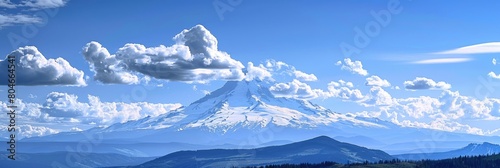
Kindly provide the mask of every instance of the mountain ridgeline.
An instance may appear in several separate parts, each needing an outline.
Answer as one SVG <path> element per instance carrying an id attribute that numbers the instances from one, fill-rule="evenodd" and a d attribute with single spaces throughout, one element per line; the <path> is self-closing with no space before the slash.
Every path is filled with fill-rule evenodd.
<path id="1" fill-rule="evenodd" d="M 187 106 L 155 117 L 148 117 L 137 120 L 114 124 L 108 127 L 98 127 L 81 132 L 62 133 L 41 137 L 28 138 L 23 141 L 41 141 L 62 142 L 86 140 L 89 135 L 102 135 L 104 141 L 121 139 L 126 141 L 163 143 L 168 142 L 181 142 L 195 144 L 223 144 L 228 143 L 239 144 L 243 141 L 254 138 L 255 134 L 271 129 L 274 139 L 260 142 L 261 143 L 277 140 L 297 141 L 321 135 L 350 137 L 360 134 L 373 134 L 374 130 L 388 130 L 399 126 L 376 119 L 362 118 L 334 112 L 328 109 L 314 104 L 309 101 L 289 98 L 275 97 L 269 90 L 269 83 L 254 80 L 252 81 L 228 81 L 224 86 Z"/>
<path id="2" fill-rule="evenodd" d="M 252 149 L 219 149 L 175 152 L 148 162 L 132 167 L 136 168 L 147 167 L 235 167 L 253 166 L 262 165 L 290 163 L 294 164 L 303 163 L 320 163 L 326 161 L 341 163 L 356 162 L 365 162 L 363 161 L 376 162 L 382 160 L 390 160 L 394 158 L 383 151 L 370 149 L 346 143 L 340 142 L 325 136 L 321 136 L 312 139 L 280 146 L 274 146 Z"/>
<path id="3" fill-rule="evenodd" d="M 417 153 L 407 154 L 395 155 L 396 158 L 407 160 L 415 160 L 430 159 L 434 160 L 441 159 L 445 159 L 463 156 L 472 156 L 485 155 L 490 154 L 488 155 L 500 153 L 500 145 L 488 143 L 489 142 L 485 142 L 480 144 L 478 143 L 472 143 L 462 148 L 454 150 L 444 152 L 426 153 Z"/>
<path id="4" fill-rule="evenodd" d="M 390 155 L 377 149 L 396 152 L 400 154 L 419 150 L 430 142 L 434 144 L 437 151 L 447 151 L 460 148 L 469 143 L 482 142 L 500 143 L 500 137 L 475 135 L 399 126 L 391 122 L 381 120 L 377 118 L 363 117 L 335 112 L 308 101 L 290 98 L 276 97 L 268 90 L 271 84 L 264 81 L 254 80 L 250 81 L 231 81 L 215 91 L 184 107 L 156 116 L 151 116 L 136 120 L 115 124 L 105 127 L 98 127 L 78 132 L 63 132 L 47 136 L 22 139 L 19 143 L 24 145 L 19 147 L 20 151 L 23 147 L 34 153 L 47 153 L 64 151 L 68 145 L 76 146 L 81 142 L 89 142 L 92 146 L 92 153 L 111 153 L 133 158 L 161 157 L 138 166 L 211 167 L 245 166 L 289 163 L 316 163 L 324 161 L 331 161 L 339 163 L 373 161 L 393 159 Z M 339 142 L 325 136 L 338 138 L 345 142 Z M 282 142 L 298 142 L 286 145 Z M 269 147 L 265 144 L 282 145 Z M 307 141 L 302 140 L 317 137 Z M 396 157 L 406 157 L 404 154 Z M 446 155 L 453 157 L 457 155 Z"/>
<path id="5" fill-rule="evenodd" d="M 500 145 L 488 143 L 472 143 L 462 148 L 446 152 L 407 154 L 391 156 L 385 152 L 338 141 L 326 136 L 320 136 L 309 140 L 281 145 L 273 145 L 257 148 L 230 148 L 214 146 L 210 149 L 200 150 L 201 147 L 191 150 L 181 150 L 157 157 L 138 157 L 130 156 L 134 150 L 129 150 L 129 156 L 111 153 L 54 152 L 26 153 L 20 153 L 15 161 L 8 160 L 6 156 L 0 159 L 0 165 L 8 167 L 66 167 L 107 167 L 111 166 L 120 167 L 142 167 L 146 168 L 167 167 L 254 167 L 266 166 L 274 168 L 303 167 L 333 167 L 337 168 L 346 167 L 442 167 L 448 165 L 455 167 L 460 164 L 464 164 L 487 167 L 499 163 L 500 156 L 496 155 L 500 149 Z M 178 146 L 183 144 L 142 144 L 138 149 L 152 145 L 156 152 L 161 153 L 169 146 Z M 124 148 L 129 145 L 117 146 L 116 150 L 128 150 Z M 431 156 L 438 156 L 443 159 L 435 161 Z M 36 150 L 41 144 L 29 148 Z M 487 155 L 490 157 L 476 157 L 481 155 Z M 411 158 L 403 158 L 402 156 L 414 156 Z M 29 145 L 29 142 L 22 145 Z M 71 146 L 73 144 L 65 144 Z"/>

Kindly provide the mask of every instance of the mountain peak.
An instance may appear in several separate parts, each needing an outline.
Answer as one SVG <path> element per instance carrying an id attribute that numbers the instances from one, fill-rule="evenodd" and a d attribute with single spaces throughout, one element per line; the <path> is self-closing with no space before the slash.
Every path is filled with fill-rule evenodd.
<path id="1" fill-rule="evenodd" d="M 383 151 L 370 149 L 347 143 L 340 143 L 326 136 L 320 136 L 309 140 L 276 146 L 271 146 L 252 149 L 216 149 L 208 150 L 186 151 L 175 152 L 142 164 L 136 167 L 235 167 L 258 166 L 270 164 L 279 164 L 292 163 L 296 164 L 303 163 L 320 163 L 326 161 L 331 161 L 340 163 L 357 162 L 361 162 L 365 161 L 374 162 L 381 160 L 389 160 L 394 158 Z"/>
<path id="2" fill-rule="evenodd" d="M 299 128 L 310 128 L 325 125 L 336 119 L 337 115 L 325 108 L 315 105 L 308 101 L 289 98 L 276 97 L 269 91 L 270 83 L 254 79 L 249 81 L 228 81 L 220 88 L 192 103 L 182 110 L 188 116 L 181 121 L 181 127 L 187 128 L 204 127 L 217 132 L 221 131 L 225 133 L 230 130 L 235 130 L 242 127 L 253 129 L 270 125 L 274 125 Z"/>
<path id="3" fill-rule="evenodd" d="M 333 112 L 323 107 L 314 104 L 309 101 L 291 98 L 277 97 L 272 94 L 269 90 L 272 83 L 255 79 L 249 81 L 245 80 L 241 81 L 228 81 L 220 88 L 192 103 L 188 106 L 179 110 L 177 114 L 178 122 L 172 127 L 172 122 L 164 122 L 168 116 L 160 116 L 159 120 L 150 123 L 160 123 L 167 126 L 150 126 L 153 128 L 163 128 L 170 127 L 178 131 L 189 129 L 194 129 L 207 130 L 210 132 L 216 132 L 224 134 L 238 130 L 249 130 L 253 131 L 270 126 L 276 126 L 294 129 L 305 129 L 343 126 L 352 127 L 385 127 L 379 124 L 368 121 L 362 121 L 346 115 Z M 325 139 L 324 137 L 319 139 Z"/>
<path id="4" fill-rule="evenodd" d="M 491 154 L 500 152 L 500 145 L 487 142 L 482 142 L 484 143 L 471 143 L 465 147 L 457 150 L 462 151 L 463 151 L 467 153 L 474 154 L 472 153 L 483 154 Z"/>
<path id="5" fill-rule="evenodd" d="M 296 143 L 303 145 L 314 144 L 321 145 L 336 146 L 346 144 L 344 143 L 339 141 L 328 136 L 323 135 L 321 136 L 320 136 L 310 139 L 298 142 Z"/>
<path id="6" fill-rule="evenodd" d="M 276 97 L 269 91 L 268 87 L 264 86 L 266 83 L 259 80 L 253 80 L 249 81 L 243 80 L 241 81 L 229 81 L 225 83 L 222 87 L 214 91 L 200 99 L 190 104 L 192 105 L 201 103 L 218 97 L 227 98 L 233 96 L 238 96 L 239 98 L 243 98 L 247 99 L 252 97 L 252 95 L 268 100 Z"/>
<path id="7" fill-rule="evenodd" d="M 474 147 L 472 148 L 481 147 L 500 147 L 500 145 L 487 142 L 484 142 L 480 143 L 471 143 L 469 144 L 465 147 L 463 148 L 469 148 Z"/>
<path id="8" fill-rule="evenodd" d="M 218 89 L 196 101 L 190 104 L 185 110 L 190 112 L 199 114 L 206 113 L 212 113 L 226 107 L 247 107 L 246 110 L 253 111 L 261 107 L 264 108 L 274 108 L 269 110 L 275 111 L 280 108 L 288 108 L 306 114 L 329 113 L 334 113 L 329 110 L 320 106 L 313 104 L 309 101 L 290 98 L 276 97 L 269 91 L 270 83 L 254 79 L 250 81 L 242 80 L 244 81 L 229 81 L 224 84 L 224 86 Z"/>
<path id="9" fill-rule="evenodd" d="M 228 81 L 220 88 L 185 107 L 154 117 L 148 117 L 124 123 L 118 123 L 105 128 L 91 131 L 94 133 L 100 132 L 112 135 L 109 137 L 129 138 L 148 137 L 146 141 L 173 141 L 178 140 L 187 141 L 191 140 L 195 141 L 199 140 L 191 137 L 194 135 L 210 133 L 211 138 L 207 138 L 204 142 L 227 141 L 239 141 L 247 137 L 251 137 L 253 133 L 268 130 L 280 130 L 275 136 L 297 140 L 317 135 L 346 134 L 342 129 L 354 130 L 357 134 L 371 129 L 388 128 L 386 124 L 377 120 L 361 119 L 351 116 L 334 112 L 305 100 L 290 98 L 276 97 L 269 90 L 272 83 L 267 81 L 253 80 L 245 81 Z M 319 144 L 342 144 L 337 141 L 325 136 L 310 140 Z M 178 135 L 175 139 L 163 137 L 171 133 Z M 124 130 L 132 134 L 123 134 Z M 316 143 L 309 143 L 311 146 Z"/>
<path id="10" fill-rule="evenodd" d="M 487 142 L 484 142 L 480 145 L 494 146 L 500 146 L 497 144 L 495 144 Z"/>
<path id="11" fill-rule="evenodd" d="M 322 143 L 338 143 L 340 142 L 330 137 L 326 136 L 319 136 L 305 141 L 303 142 L 307 142 Z"/>

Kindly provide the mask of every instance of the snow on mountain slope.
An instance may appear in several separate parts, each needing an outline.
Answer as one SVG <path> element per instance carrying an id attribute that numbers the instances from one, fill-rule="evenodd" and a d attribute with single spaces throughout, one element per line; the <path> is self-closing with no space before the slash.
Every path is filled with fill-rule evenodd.
<path id="1" fill-rule="evenodd" d="M 500 145 L 496 144 L 488 143 L 489 142 L 484 142 L 482 143 L 472 143 L 465 147 L 464 148 L 452 151 L 453 152 L 457 152 L 472 154 L 483 154 L 481 155 L 488 154 L 493 154 L 500 153 Z"/>
<path id="2" fill-rule="evenodd" d="M 48 136 L 23 139 L 23 141 L 76 142 L 97 137 L 99 142 L 112 143 L 120 142 L 149 143 L 156 143 L 179 142 L 197 144 L 241 144 L 252 147 L 265 143 L 278 140 L 297 141 L 320 135 L 349 137 L 364 136 L 388 144 L 406 144 L 405 152 L 418 149 L 423 145 L 419 141 L 435 140 L 436 135 L 441 135 L 443 141 L 458 139 L 470 142 L 484 141 L 495 142 L 500 142 L 500 138 L 446 132 L 427 129 L 420 129 L 408 127 L 401 127 L 390 122 L 377 119 L 336 113 L 307 101 L 288 98 L 277 98 L 268 89 L 270 84 L 262 81 L 253 80 L 253 81 L 228 82 L 222 87 L 185 107 L 154 117 L 148 117 L 137 120 L 114 124 L 108 127 L 98 127 L 80 132 L 64 132 Z M 367 143 L 366 147 L 381 147 L 376 144 Z M 383 149 L 395 150 L 401 148 L 393 148 L 389 145 Z"/>
<path id="3" fill-rule="evenodd" d="M 159 129 L 164 128 L 173 129 L 180 131 L 188 129 L 201 128 L 210 131 L 224 134 L 230 131 L 235 131 L 242 128 L 253 129 L 263 128 L 271 124 L 277 126 L 304 129 L 310 129 L 325 126 L 333 126 L 344 125 L 358 127 L 367 127 L 386 128 L 386 125 L 359 119 L 342 114 L 336 113 L 305 100 L 301 100 L 285 98 L 276 98 L 268 89 L 268 83 L 256 80 L 251 81 L 241 81 L 237 82 L 233 81 L 228 82 L 221 88 L 192 103 L 188 106 L 166 114 L 156 117 L 149 117 L 139 120 L 110 126 L 105 131 L 109 131 L 143 129 Z"/>

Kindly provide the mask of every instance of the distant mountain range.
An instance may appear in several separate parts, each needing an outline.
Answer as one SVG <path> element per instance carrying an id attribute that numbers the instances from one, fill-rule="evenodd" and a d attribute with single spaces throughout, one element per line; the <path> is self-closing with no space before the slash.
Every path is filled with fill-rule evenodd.
<path id="1" fill-rule="evenodd" d="M 0 153 L 0 167 L 11 168 L 65 168 L 69 167 L 90 168 L 101 167 L 118 166 L 135 165 L 154 159 L 150 157 L 130 157 L 122 155 L 110 153 L 93 153 L 71 152 L 53 152 L 51 153 L 17 153 L 15 161 L 8 159 L 6 153 Z"/>
<path id="2" fill-rule="evenodd" d="M 92 153 L 76 152 L 51 152 L 47 150 L 43 146 L 60 148 L 65 151 L 72 147 L 80 145 L 68 142 L 24 142 L 19 144 L 22 150 L 39 153 L 17 153 L 15 162 L 6 158 L 7 153 L 0 153 L 0 166 L 5 167 L 18 167 L 22 168 L 41 167 L 82 167 L 86 168 L 95 167 L 130 167 L 134 168 L 147 167 L 237 167 L 269 165 L 309 163 L 334 162 L 343 164 L 352 163 L 387 161 L 392 161 L 397 158 L 404 160 L 439 159 L 445 159 L 462 156 L 473 156 L 500 153 L 500 145 L 488 143 L 473 143 L 461 148 L 444 152 L 404 154 L 392 156 L 381 150 L 372 149 L 338 141 L 326 136 L 320 136 L 315 138 L 297 142 L 277 141 L 268 143 L 266 147 L 250 148 L 232 145 L 213 146 L 210 150 L 208 146 L 201 146 L 178 143 L 159 144 L 149 143 L 140 144 L 140 143 L 121 142 L 120 145 L 114 144 L 102 144 L 101 148 L 89 149 Z M 148 151 L 152 153 L 170 153 L 159 157 L 133 157 L 138 154 L 146 155 L 140 151 Z M 170 152 L 173 146 L 178 147 L 176 152 Z M 400 164 L 393 164 L 390 166 L 404 166 L 405 162 Z M 370 140 L 363 137 L 356 137 L 360 140 Z M 414 162 L 408 164 L 417 165 L 421 163 Z M 183 148 L 189 148 L 192 150 L 179 150 Z M 124 154 L 116 154 L 117 151 Z M 114 152 L 112 153 L 101 153 L 103 152 Z M 66 146 L 63 149 L 59 146 Z M 205 150 L 196 150 L 201 148 Z"/>
<path id="3" fill-rule="evenodd" d="M 290 163 L 318 163 L 326 161 L 330 161 L 339 163 L 358 162 L 368 161 L 373 162 L 381 160 L 389 160 L 394 158 L 383 151 L 370 149 L 346 143 L 340 142 L 325 136 L 321 136 L 312 139 L 280 146 L 274 146 L 252 149 L 219 149 L 175 152 L 148 162 L 133 167 L 160 167 L 164 168 L 173 167 L 195 167 L 199 168 L 218 167 L 238 167 L 262 165 Z"/>
<path id="4" fill-rule="evenodd" d="M 406 127 L 401 127 L 393 123 L 375 118 L 362 117 L 338 113 L 314 104 L 309 101 L 290 98 L 276 97 L 269 91 L 270 83 L 256 80 L 250 81 L 230 81 L 219 89 L 186 106 L 171 112 L 155 117 L 148 117 L 137 120 L 114 124 L 108 127 L 97 127 L 79 132 L 64 132 L 47 136 L 22 139 L 21 142 L 69 142 L 88 141 L 98 137 L 99 145 L 121 144 L 121 142 L 129 142 L 137 144 L 163 144 L 174 143 L 191 144 L 182 149 L 174 146 L 175 150 L 165 150 L 161 155 L 177 150 L 197 149 L 191 147 L 195 146 L 244 147 L 260 147 L 267 143 L 278 142 L 295 142 L 322 135 L 336 137 L 343 141 L 362 146 L 380 149 L 396 153 L 404 153 L 421 148 L 427 140 L 446 143 L 448 141 L 461 140 L 461 143 L 452 143 L 448 145 L 438 145 L 433 148 L 445 147 L 436 151 L 442 151 L 459 148 L 464 144 L 486 141 L 494 143 L 500 143 L 500 137 L 494 137 L 446 132 L 428 129 L 421 129 Z M 158 156 L 159 153 L 141 151 L 138 149 L 135 156 Z M 144 152 L 147 155 L 139 155 Z"/>
<path id="5" fill-rule="evenodd" d="M 445 159 L 462 156 L 473 156 L 490 154 L 500 154 L 500 145 L 496 144 L 492 144 L 487 142 L 485 142 L 480 144 L 478 143 L 472 143 L 462 148 L 445 152 L 425 153 L 418 153 L 408 154 L 394 155 L 394 157 L 396 157 L 400 159 L 411 160 L 433 159 L 434 160 L 441 159 Z"/>
<path id="6" fill-rule="evenodd" d="M 334 134 L 345 136 L 353 136 L 353 132 L 362 133 L 372 129 L 387 129 L 398 126 L 391 123 L 377 120 L 370 120 L 334 112 L 305 100 L 275 97 L 269 90 L 268 83 L 255 80 L 250 81 L 229 81 L 221 88 L 192 103 L 188 106 L 166 114 L 155 117 L 148 117 L 138 120 L 115 124 L 108 127 L 97 127 L 83 132 L 89 134 L 100 134 L 105 139 L 123 139 L 128 141 L 145 142 L 181 142 L 197 144 L 232 143 L 238 144 L 243 140 L 249 139 L 248 135 L 254 135 L 265 130 L 272 130 L 274 135 L 281 140 L 297 141 L 316 136 Z M 58 142 L 65 141 L 77 141 L 87 138 L 80 133 L 69 132 L 41 137 L 28 138 L 24 141 L 45 141 Z M 167 134 L 176 134 L 176 136 L 164 136 Z"/>

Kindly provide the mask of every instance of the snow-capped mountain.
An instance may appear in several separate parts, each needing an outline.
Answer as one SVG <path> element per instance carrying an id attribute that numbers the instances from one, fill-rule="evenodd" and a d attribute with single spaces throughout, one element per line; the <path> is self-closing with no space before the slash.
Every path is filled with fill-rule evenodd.
<path id="1" fill-rule="evenodd" d="M 102 133 L 113 139 L 132 138 L 138 138 L 146 136 L 150 139 L 157 139 L 159 134 L 189 134 L 210 133 L 216 135 L 227 135 L 225 138 L 234 134 L 244 134 L 253 133 L 272 128 L 276 128 L 288 134 L 295 134 L 288 131 L 302 130 L 304 134 L 321 135 L 339 135 L 350 136 L 344 130 L 358 131 L 365 128 L 387 129 L 394 126 L 390 123 L 379 122 L 365 118 L 359 118 L 334 112 L 305 100 L 275 97 L 269 90 L 270 83 L 253 79 L 252 81 L 229 81 L 222 87 L 218 89 L 185 107 L 176 110 L 156 117 L 148 117 L 133 121 L 115 124 L 105 128 L 96 128 L 85 131 L 88 133 L 95 134 Z M 59 136 L 63 139 L 67 139 L 75 133 L 61 133 L 53 137 Z M 298 135 L 296 140 L 302 140 Z"/>
<path id="2" fill-rule="evenodd" d="M 23 139 L 23 141 L 62 142 L 78 142 L 83 140 L 110 143 L 165 143 L 178 142 L 203 145 L 220 145 L 231 144 L 243 147 L 256 147 L 269 142 L 282 140 L 291 141 L 299 141 L 323 135 L 334 137 L 346 137 L 343 139 L 355 139 L 348 142 L 372 148 L 383 147 L 387 150 L 401 149 L 401 147 L 392 148 L 390 144 L 406 144 L 404 150 L 408 151 L 422 147 L 421 142 L 431 141 L 436 144 L 436 135 L 440 135 L 438 140 L 443 141 L 460 139 L 465 142 L 489 141 L 494 143 L 500 142 L 500 138 L 475 135 L 454 133 L 425 129 L 421 129 L 406 127 L 401 127 L 390 122 L 374 118 L 359 117 L 334 112 L 305 100 L 275 97 L 269 90 L 270 83 L 254 80 L 252 81 L 234 81 L 228 82 L 221 88 L 184 107 L 155 117 L 147 117 L 137 120 L 114 124 L 108 127 L 98 127 L 79 132 L 65 132 L 47 136 Z M 356 137 L 364 137 L 380 143 L 356 143 Z M 461 146 L 450 146 L 456 148 Z"/>
<path id="3" fill-rule="evenodd" d="M 119 124 L 112 125 L 104 130 L 109 131 L 119 131 L 142 129 L 170 129 L 178 131 L 193 129 L 202 129 L 211 132 L 223 134 L 240 129 L 261 129 L 270 126 L 305 129 L 313 129 L 321 127 L 364 127 L 387 128 L 387 123 L 373 122 L 334 112 L 305 100 L 292 99 L 288 98 L 277 98 L 268 89 L 268 83 L 256 80 L 250 81 L 232 81 L 228 82 L 221 88 L 192 103 L 188 106 L 167 114 L 156 117 L 148 117 L 140 120 Z"/>

